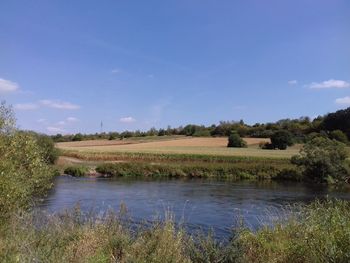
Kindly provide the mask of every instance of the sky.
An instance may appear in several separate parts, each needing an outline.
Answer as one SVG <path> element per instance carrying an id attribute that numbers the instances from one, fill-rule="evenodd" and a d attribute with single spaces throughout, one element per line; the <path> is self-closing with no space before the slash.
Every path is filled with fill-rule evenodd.
<path id="1" fill-rule="evenodd" d="M 98 132 L 103 121 L 103 131 L 117 131 L 156 128 L 185 125 L 190 123 L 208 125 L 217 123 L 221 120 L 243 120 L 248 124 L 260 123 L 304 116 L 315 117 L 350 106 L 350 0 L 219 0 L 196 0 L 98 1 L 80 0 L 70 1 L 40 0 L 32 1 L 0 0 L 0 99 L 14 106 L 19 127 L 49 134 L 90 133 Z"/>

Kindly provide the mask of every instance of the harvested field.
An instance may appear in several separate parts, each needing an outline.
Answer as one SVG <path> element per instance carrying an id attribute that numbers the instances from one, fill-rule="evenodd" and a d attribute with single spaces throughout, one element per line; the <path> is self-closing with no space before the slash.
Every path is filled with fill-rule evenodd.
<path id="1" fill-rule="evenodd" d="M 258 147 L 259 142 L 268 142 L 270 139 L 258 138 L 246 138 L 248 148 L 227 148 L 227 138 L 200 137 L 200 138 L 183 137 L 181 138 L 173 138 L 166 140 L 158 141 L 151 141 L 147 142 L 141 141 L 125 144 L 108 144 L 107 141 L 95 141 L 94 145 L 88 144 L 92 142 L 81 142 L 59 143 L 57 145 L 60 149 L 73 151 L 105 154 L 118 153 L 136 153 L 145 154 L 149 153 L 156 154 L 195 154 L 204 155 L 227 156 L 232 156 L 280 158 L 289 158 L 293 155 L 299 153 L 300 145 L 293 146 L 284 151 L 276 150 L 263 150 Z"/>

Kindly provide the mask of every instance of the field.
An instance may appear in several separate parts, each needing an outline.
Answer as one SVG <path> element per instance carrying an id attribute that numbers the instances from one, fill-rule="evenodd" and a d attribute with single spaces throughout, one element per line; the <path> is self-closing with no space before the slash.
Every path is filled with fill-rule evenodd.
<path id="1" fill-rule="evenodd" d="M 108 141 L 109 140 L 100 140 L 75 142 L 57 143 L 56 145 L 59 149 L 70 152 L 103 154 L 124 153 L 153 154 L 176 154 L 222 156 L 260 157 L 263 158 L 289 158 L 293 155 L 297 154 L 300 148 L 300 145 L 296 145 L 285 150 L 263 150 L 259 148 L 259 142 L 268 142 L 270 139 L 258 138 L 244 138 L 248 145 L 248 148 L 227 148 L 227 138 L 222 138 L 202 137 L 198 138 L 179 136 L 164 136 L 162 137 L 155 137 L 133 138 L 129 139 Z"/>

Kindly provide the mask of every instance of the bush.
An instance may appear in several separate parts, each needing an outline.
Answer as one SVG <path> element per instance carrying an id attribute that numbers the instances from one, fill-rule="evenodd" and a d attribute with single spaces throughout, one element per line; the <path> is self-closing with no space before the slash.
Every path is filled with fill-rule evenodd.
<path id="1" fill-rule="evenodd" d="M 320 137 L 316 137 L 304 145 L 300 152 L 300 154 L 292 157 L 292 163 L 300 167 L 305 178 L 311 180 L 321 182 L 339 181 L 343 181 L 347 179 L 348 173 L 346 167 L 346 159 L 348 155 L 346 150 L 345 145 L 337 141 L 326 138 Z"/>
<path id="2" fill-rule="evenodd" d="M 288 146 L 292 146 L 294 144 L 293 141 L 293 135 L 289 132 L 285 130 L 281 130 L 276 132 L 271 136 L 271 143 L 275 149 L 276 148 L 277 148 L 281 150 L 285 150 Z"/>
<path id="3" fill-rule="evenodd" d="M 247 143 L 242 139 L 236 131 L 233 131 L 229 137 L 228 139 L 228 143 L 227 147 L 239 147 L 237 148 L 247 147 Z"/>
<path id="4" fill-rule="evenodd" d="M 336 140 L 345 144 L 348 144 L 349 142 L 347 137 L 345 133 L 340 130 L 335 130 L 331 132 L 330 133 L 329 137 L 332 139 Z"/>
<path id="5" fill-rule="evenodd" d="M 57 159 L 59 155 L 59 152 L 57 148 L 56 149 L 53 141 L 52 138 L 46 135 L 40 134 L 38 134 L 34 137 L 36 137 L 36 140 L 39 146 L 42 150 L 45 158 L 45 162 L 49 164 L 54 164 Z"/>
<path id="6" fill-rule="evenodd" d="M 8 107 L 3 103 L 0 107 L 0 219 L 6 217 L 10 211 L 20 208 L 28 208 L 35 196 L 45 193 L 52 185 L 52 179 L 54 175 L 52 169 L 47 165 L 45 156 L 35 137 L 28 133 L 17 132 L 14 126 L 15 123 L 11 116 L 14 116 L 10 107 Z"/>
<path id="7" fill-rule="evenodd" d="M 64 171 L 64 174 L 67 174 L 76 177 L 82 177 L 86 175 L 88 173 L 89 169 L 87 167 L 83 166 L 69 166 L 71 167 L 67 167 Z"/>
<path id="8" fill-rule="evenodd" d="M 83 135 L 79 133 L 77 134 L 75 134 L 72 139 L 72 141 L 82 141 L 83 139 Z"/>
<path id="9" fill-rule="evenodd" d="M 274 150 L 275 148 L 273 144 L 272 143 L 264 142 L 260 142 L 259 145 L 260 148 L 264 150 Z"/>

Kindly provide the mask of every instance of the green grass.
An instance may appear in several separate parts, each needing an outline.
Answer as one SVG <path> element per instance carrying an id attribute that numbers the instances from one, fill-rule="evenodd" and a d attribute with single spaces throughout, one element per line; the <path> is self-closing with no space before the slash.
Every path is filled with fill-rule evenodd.
<path id="1" fill-rule="evenodd" d="M 102 174 L 114 177 L 123 176 L 155 176 L 178 177 L 213 177 L 231 179 L 269 179 L 280 178 L 282 174 L 292 173 L 294 167 L 288 162 L 259 160 L 252 162 L 243 161 L 232 163 L 211 163 L 199 162 L 195 163 L 191 162 L 173 163 L 161 163 L 155 164 L 131 162 L 127 163 L 105 163 L 97 166 L 96 171 Z"/>
<path id="2" fill-rule="evenodd" d="M 345 201 L 333 201 L 329 200 L 323 203 L 317 202 L 305 207 L 299 208 L 299 212 L 293 212 L 287 222 L 276 224 L 272 227 L 265 227 L 257 232 L 253 232 L 243 227 L 237 229 L 231 239 L 225 241 L 214 240 L 210 234 L 188 235 L 181 226 L 176 227 L 171 215 L 166 216 L 168 220 L 155 222 L 150 226 L 133 227 L 122 219 L 128 216 L 122 213 L 116 215 L 111 213 L 102 218 L 87 216 L 76 210 L 59 216 L 45 215 L 35 217 L 30 213 L 14 214 L 8 224 L 0 226 L 0 262 L 7 262 L 136 262 L 177 262 L 263 262 L 270 263 L 319 262 L 350 262 L 350 203 Z"/>

